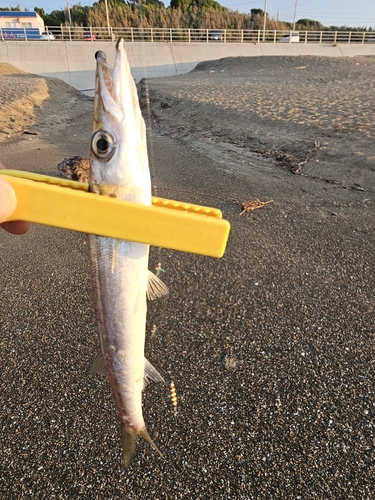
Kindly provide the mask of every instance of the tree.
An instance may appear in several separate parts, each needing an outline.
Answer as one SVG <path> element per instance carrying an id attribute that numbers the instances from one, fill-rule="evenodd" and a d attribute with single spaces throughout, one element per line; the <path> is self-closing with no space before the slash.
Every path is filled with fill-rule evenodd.
<path id="1" fill-rule="evenodd" d="M 41 8 L 35 7 L 34 10 L 37 14 L 39 14 L 40 18 L 41 16 L 43 20 L 46 15 L 44 9 L 45 8 Z"/>
<path id="2" fill-rule="evenodd" d="M 50 14 L 46 14 L 44 13 L 44 9 L 40 9 L 36 10 L 42 18 L 44 22 L 45 26 L 60 26 L 60 24 L 64 24 L 65 22 L 65 18 L 64 11 L 60 11 L 56 10 L 51 12 Z"/>
<path id="3" fill-rule="evenodd" d="M 160 8 L 165 7 L 163 2 L 159 0 L 145 0 L 143 3 L 146 5 L 152 5 Z"/>
<path id="4" fill-rule="evenodd" d="M 188 11 L 194 9 L 195 6 L 200 10 L 208 10 L 210 9 L 215 10 L 219 10 L 223 11 L 227 9 L 214 0 L 171 0 L 170 4 L 171 8 L 180 9 L 184 11 Z"/>
<path id="5" fill-rule="evenodd" d="M 313 20 L 305 18 L 304 18 L 297 21 L 296 24 L 299 30 L 304 28 L 308 30 L 320 31 L 324 29 L 324 26 L 318 21 Z"/>
<path id="6" fill-rule="evenodd" d="M 81 6 L 80 4 L 75 4 L 71 9 L 71 13 L 72 23 L 76 25 L 84 26 L 88 26 L 88 19 L 89 7 L 85 6 Z"/>
<path id="7" fill-rule="evenodd" d="M 21 9 L 20 5 L 18 5 L 14 7 L 2 7 L 1 10 L 6 11 L 16 11 L 20 12 L 21 10 Z M 29 10 L 25 8 L 24 11 L 28 11 Z"/>
<path id="8" fill-rule="evenodd" d="M 264 16 L 264 12 L 263 10 L 259 8 L 259 9 L 254 8 L 250 10 L 251 14 L 251 18 L 253 19 L 260 16 L 262 17 Z"/>

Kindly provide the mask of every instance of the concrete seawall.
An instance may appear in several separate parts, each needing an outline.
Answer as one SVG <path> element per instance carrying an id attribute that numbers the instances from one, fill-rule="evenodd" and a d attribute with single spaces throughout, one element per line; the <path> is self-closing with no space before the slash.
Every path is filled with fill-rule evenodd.
<path id="1" fill-rule="evenodd" d="M 291 55 L 295 56 L 306 55 L 337 57 L 350 57 L 362 55 L 375 55 L 375 45 L 357 44 L 338 44 L 335 48 L 331 45 L 310 44 L 236 43 L 144 43 L 137 42 L 126 44 L 130 64 L 134 78 L 138 81 L 144 77 L 157 77 L 178 75 L 191 71 L 199 62 L 218 59 L 226 57 Z M 7 41 L 0 43 L 0 62 L 7 62 L 25 71 L 43 76 L 59 78 L 74 87 L 89 94 L 94 87 L 95 60 L 94 55 L 97 50 L 104 50 L 108 57 L 109 65 L 114 64 L 115 42 L 78 42 L 49 41 L 27 42 Z"/>

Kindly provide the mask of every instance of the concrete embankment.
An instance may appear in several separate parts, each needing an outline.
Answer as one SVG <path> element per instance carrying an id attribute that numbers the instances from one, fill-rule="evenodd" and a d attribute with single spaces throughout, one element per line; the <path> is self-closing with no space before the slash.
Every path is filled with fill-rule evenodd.
<path id="1" fill-rule="evenodd" d="M 375 45 L 357 44 L 340 44 L 336 46 L 316 44 L 309 44 L 237 43 L 144 43 L 137 42 L 126 44 L 129 60 L 134 78 L 138 81 L 144 77 L 172 76 L 189 72 L 200 62 L 207 60 L 214 60 L 226 57 L 250 56 L 301 55 L 307 55 L 337 57 L 349 57 L 361 55 L 375 55 Z M 95 61 L 94 55 L 97 50 L 103 50 L 107 53 L 109 64 L 114 64 L 115 42 L 83 42 L 41 41 L 27 42 L 7 41 L 0 43 L 0 62 L 8 62 L 24 71 L 44 76 L 59 78 L 74 87 L 89 94 L 94 87 Z"/>

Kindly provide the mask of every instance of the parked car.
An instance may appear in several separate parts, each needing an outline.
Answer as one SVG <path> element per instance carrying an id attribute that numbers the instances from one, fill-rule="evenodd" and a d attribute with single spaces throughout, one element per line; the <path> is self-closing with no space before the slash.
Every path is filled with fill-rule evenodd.
<path id="1" fill-rule="evenodd" d="M 365 39 L 366 43 L 375 43 L 375 36 L 370 36 Z"/>
<path id="2" fill-rule="evenodd" d="M 220 41 L 224 39 L 224 35 L 223 30 L 217 30 L 212 29 L 208 30 L 208 36 L 209 40 L 216 41 Z"/>
<path id="3" fill-rule="evenodd" d="M 292 33 L 288 35 L 286 35 L 280 38 L 280 42 L 283 43 L 299 43 L 300 39 L 299 33 Z"/>
<path id="4" fill-rule="evenodd" d="M 52 33 L 48 32 L 42 32 L 41 37 L 42 40 L 55 40 L 55 36 Z"/>
<path id="5" fill-rule="evenodd" d="M 91 31 L 86 31 L 83 33 L 82 40 L 96 41 L 96 36 L 95 34 L 90 32 Z"/>

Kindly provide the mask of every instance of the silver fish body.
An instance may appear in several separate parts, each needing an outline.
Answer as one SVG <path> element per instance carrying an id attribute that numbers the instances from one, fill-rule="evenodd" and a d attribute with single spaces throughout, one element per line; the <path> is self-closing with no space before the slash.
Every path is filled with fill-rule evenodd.
<path id="1" fill-rule="evenodd" d="M 142 391 L 146 380 L 163 381 L 162 376 L 144 359 L 144 351 L 147 307 L 146 294 L 150 281 L 160 286 L 161 282 L 148 271 L 149 245 L 89 235 L 90 261 L 96 319 L 100 345 L 100 354 L 93 364 L 92 371 L 99 371 L 107 374 L 121 422 L 124 464 L 129 465 L 134 455 L 138 435 L 142 435 L 153 447 L 157 449 L 147 432 L 142 413 Z M 151 206 L 151 186 L 148 162 L 145 126 L 140 110 L 136 88 L 131 74 L 123 42 L 117 42 L 115 63 L 112 77 L 104 53 L 100 50 L 96 55 L 97 64 L 93 132 L 91 142 L 90 172 L 89 183 L 91 192 Z M 165 288 L 159 295 L 166 294 Z"/>

